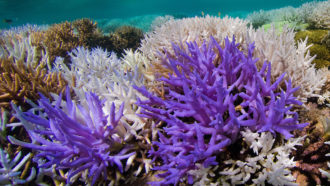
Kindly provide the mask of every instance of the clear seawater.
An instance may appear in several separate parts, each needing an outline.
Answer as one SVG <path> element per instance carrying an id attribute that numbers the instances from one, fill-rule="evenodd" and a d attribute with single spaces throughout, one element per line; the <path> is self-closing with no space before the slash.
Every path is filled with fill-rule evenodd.
<path id="1" fill-rule="evenodd" d="M 146 17 L 169 14 L 175 17 L 187 17 L 204 14 L 217 15 L 221 14 L 221 16 L 226 15 L 243 18 L 249 13 L 262 9 L 267 10 L 290 6 L 297 7 L 306 2 L 310 2 L 310 0 L 0 0 L 0 28 L 8 28 L 13 26 L 17 26 L 25 24 L 49 24 L 62 22 L 66 20 L 70 21 L 81 18 L 90 18 L 96 20 L 102 20 L 120 19 L 122 20 L 136 18 L 136 20 L 142 20 Z"/>

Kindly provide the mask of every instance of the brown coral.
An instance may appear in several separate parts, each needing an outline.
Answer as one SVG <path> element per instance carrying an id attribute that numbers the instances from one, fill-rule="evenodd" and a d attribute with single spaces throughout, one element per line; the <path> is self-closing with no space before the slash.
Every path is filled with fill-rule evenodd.
<path id="1" fill-rule="evenodd" d="M 45 40 L 43 41 L 46 47 L 46 49 L 49 55 L 49 58 L 51 62 L 55 61 L 55 58 L 58 56 L 64 57 L 67 62 L 68 60 L 68 54 L 66 53 L 79 46 L 79 41 L 78 37 L 74 34 L 74 29 L 71 22 L 65 22 L 60 24 L 56 24 L 51 27 L 46 31 L 45 30 L 44 36 Z"/>
<path id="2" fill-rule="evenodd" d="M 115 30 L 115 32 L 110 34 L 110 37 L 113 44 L 113 49 L 116 53 L 121 54 L 123 53 L 124 49 L 128 49 L 129 48 L 135 50 L 140 46 L 141 40 L 144 38 L 142 30 L 131 26 L 121 26 Z"/>
<path id="3" fill-rule="evenodd" d="M 315 184 L 322 185 L 328 181 L 324 178 L 318 168 L 327 169 L 327 162 L 330 158 L 325 156 L 330 150 L 330 147 L 324 143 L 327 139 L 324 138 L 325 130 L 323 125 L 321 116 L 328 112 L 329 114 L 329 109 L 326 108 L 322 110 L 317 109 L 315 104 L 310 104 L 306 106 L 310 110 L 302 110 L 300 114 L 303 117 L 302 120 L 307 121 L 311 121 L 311 124 L 303 129 L 302 131 L 296 131 L 296 135 L 301 136 L 307 135 L 305 139 L 304 138 L 303 146 L 297 148 L 297 150 L 293 152 L 294 158 L 297 162 L 297 165 L 295 169 L 295 173 L 297 177 L 304 177 L 307 179 L 307 183 L 315 185 Z"/>
<path id="4" fill-rule="evenodd" d="M 67 83 L 62 77 L 60 73 L 55 72 L 47 73 L 45 68 L 45 64 L 41 64 L 34 68 L 27 65 L 21 60 L 14 62 L 9 59 L 0 59 L 0 106 L 7 109 L 10 109 L 10 103 L 11 101 L 16 104 L 25 108 L 29 106 L 26 103 L 26 98 L 34 101 L 39 98 L 39 92 L 50 98 L 51 98 L 50 93 L 52 92 L 58 94 L 63 91 Z"/>

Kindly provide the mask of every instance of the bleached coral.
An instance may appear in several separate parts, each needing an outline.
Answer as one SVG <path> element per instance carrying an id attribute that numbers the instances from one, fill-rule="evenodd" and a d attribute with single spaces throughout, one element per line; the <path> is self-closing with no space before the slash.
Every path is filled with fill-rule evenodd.
<path id="1" fill-rule="evenodd" d="M 125 72 L 130 71 L 134 71 L 136 67 L 137 69 L 137 71 L 145 77 L 143 78 L 147 81 L 152 81 L 155 79 L 154 74 L 150 72 L 151 64 L 150 60 L 142 53 L 138 51 L 134 51 L 131 49 L 128 50 L 125 50 L 124 55 L 122 59 L 123 63 L 124 63 L 123 66 Z"/>
<path id="2" fill-rule="evenodd" d="M 295 93 L 304 103 L 308 97 L 318 96 L 320 90 L 326 80 L 326 69 L 316 71 L 312 62 L 315 57 L 310 56 L 307 44 L 307 40 L 299 42 L 297 47 L 294 38 L 295 34 L 292 29 L 284 27 L 283 32 L 278 33 L 274 27 L 266 31 L 262 29 L 255 30 L 251 27 L 247 28 L 247 21 L 227 17 L 223 18 L 207 16 L 202 17 L 187 18 L 169 21 L 162 26 L 157 28 L 152 32 L 147 33 L 139 49 L 153 64 L 162 64 L 162 54 L 166 51 L 169 55 L 174 56 L 174 52 L 171 48 L 172 44 L 179 45 L 185 47 L 185 42 L 196 41 L 198 45 L 201 45 L 203 40 L 208 41 L 211 34 L 219 43 L 223 44 L 222 38 L 235 36 L 236 40 L 241 43 L 242 48 L 246 50 L 249 43 L 255 42 L 256 49 L 254 56 L 259 58 L 259 68 L 261 68 L 261 63 L 268 59 L 272 64 L 272 80 L 278 78 L 283 72 L 287 73 L 286 79 L 292 77 L 293 86 L 300 86 L 300 90 Z"/>
<path id="3" fill-rule="evenodd" d="M 84 100 L 84 91 L 92 91 L 102 98 L 106 98 L 105 106 L 104 109 L 105 113 L 109 113 L 109 107 L 113 101 L 116 105 L 125 102 L 124 118 L 135 122 L 131 127 L 135 127 L 136 130 L 140 130 L 143 126 L 143 121 L 134 114 L 139 109 L 133 105 L 136 101 L 137 91 L 131 87 L 134 85 L 141 86 L 144 82 L 144 78 L 140 72 L 139 74 L 139 68 L 142 68 L 141 65 L 134 66 L 132 60 L 126 60 L 127 67 L 125 66 L 123 61 L 117 58 L 116 53 L 108 53 L 107 51 L 100 48 L 95 48 L 91 51 L 82 47 L 78 47 L 69 54 L 71 58 L 72 63 L 69 67 L 65 65 L 62 58 L 57 58 L 55 69 L 61 71 L 67 81 L 69 81 L 74 88 L 75 92 L 80 100 Z M 130 136 L 137 133 L 133 130 Z M 125 68 L 128 69 L 125 73 Z"/>
<path id="4" fill-rule="evenodd" d="M 272 66 L 272 78 L 277 78 L 284 72 L 288 73 L 286 77 L 292 79 L 293 86 L 300 86 L 300 89 L 294 94 L 306 103 L 307 98 L 314 96 L 318 97 L 319 92 L 326 81 L 327 70 L 325 69 L 316 70 L 312 62 L 316 56 L 310 56 L 307 44 L 307 38 L 303 41 L 299 41 L 296 47 L 294 39 L 295 34 L 292 29 L 285 27 L 283 28 L 283 32 L 278 33 L 274 27 L 266 31 L 262 29 L 255 30 L 251 28 L 248 31 L 246 38 L 246 42 L 255 42 L 256 48 L 254 52 L 254 56 L 259 58 L 258 66 L 261 67 L 261 61 L 267 60 L 271 62 Z M 247 45 L 242 47 L 247 48 Z"/>
<path id="5" fill-rule="evenodd" d="M 73 88 L 79 100 L 84 100 L 84 91 L 90 91 L 96 93 L 100 98 L 105 99 L 103 110 L 105 114 L 110 114 L 111 103 L 113 102 L 117 105 L 124 103 L 124 107 L 123 116 L 120 123 L 117 127 L 117 129 L 122 136 L 125 142 L 137 139 L 149 144 L 151 143 L 148 134 L 153 129 L 144 129 L 146 124 L 146 120 L 137 116 L 136 114 L 140 113 L 140 108 L 135 105 L 137 96 L 142 97 L 133 87 L 133 85 L 142 86 L 145 82 L 144 76 L 140 73 L 139 69 L 142 70 L 144 64 L 138 64 L 134 65 L 134 62 L 141 61 L 137 59 L 138 57 L 134 54 L 127 56 L 125 61 L 118 59 L 114 53 L 110 53 L 100 48 L 89 50 L 79 46 L 78 48 L 69 53 L 72 63 L 69 67 L 65 65 L 62 58 L 57 58 L 55 69 L 61 72 Z M 144 166 L 147 173 L 151 166 L 151 165 L 147 158 L 143 158 L 142 166 Z M 139 174 L 142 170 L 142 167 L 137 170 L 135 174 Z M 146 149 L 141 149 L 141 154 L 142 153 Z M 80 103 L 84 105 L 86 103 Z"/>
<path id="6" fill-rule="evenodd" d="M 317 3 L 313 10 L 312 14 L 309 15 L 308 20 L 307 20 L 311 27 L 316 28 L 326 29 L 330 29 L 330 0 L 326 1 L 325 1 Z"/>
<path id="7" fill-rule="evenodd" d="M 294 183 L 295 179 L 291 174 L 290 168 L 294 168 L 296 164 L 294 160 L 290 155 L 291 151 L 295 149 L 295 146 L 300 145 L 304 137 L 294 138 L 287 140 L 282 139 L 279 143 L 275 142 L 274 136 L 270 132 L 254 133 L 247 129 L 247 130 L 240 132 L 242 133 L 244 144 L 251 149 L 247 148 L 242 149 L 240 153 L 244 154 L 248 153 L 248 155 L 243 161 L 231 159 L 224 162 L 228 167 L 220 171 L 218 167 L 212 167 L 201 169 L 197 171 L 190 171 L 191 174 L 195 176 L 195 180 L 198 180 L 193 185 L 231 185 L 244 184 L 251 182 L 256 185 L 264 185 L 268 183 L 272 185 L 298 185 Z M 213 176 L 217 174 L 221 174 L 220 179 Z M 251 150 L 253 150 L 253 153 L 247 151 Z"/>
<path id="8" fill-rule="evenodd" d="M 141 43 L 140 51 L 150 59 L 151 61 L 160 63 L 162 59 L 158 55 L 158 51 L 164 53 L 164 48 L 169 49 L 167 52 L 172 55 L 174 55 L 174 51 L 170 50 L 172 46 L 172 43 L 184 46 L 185 42 L 189 42 L 196 41 L 199 46 L 205 41 L 209 41 L 211 35 L 219 42 L 227 36 L 231 39 L 234 34 L 237 42 L 242 42 L 243 36 L 246 32 L 247 28 L 247 22 L 238 18 L 232 18 L 228 17 L 220 18 L 207 15 L 208 16 L 202 17 L 184 18 L 182 19 L 170 20 L 160 27 L 156 27 L 154 31 L 147 33 Z"/>
<path id="9" fill-rule="evenodd" d="M 48 64 L 48 53 L 41 51 L 41 54 L 38 54 L 37 47 L 32 45 L 33 39 L 32 33 L 46 28 L 30 25 L 26 25 L 26 26 L 19 28 L 7 30 L 2 31 L 0 35 L 0 58 L 11 58 L 15 61 L 22 60 L 28 65 L 30 65 L 33 67 L 42 63 Z"/>

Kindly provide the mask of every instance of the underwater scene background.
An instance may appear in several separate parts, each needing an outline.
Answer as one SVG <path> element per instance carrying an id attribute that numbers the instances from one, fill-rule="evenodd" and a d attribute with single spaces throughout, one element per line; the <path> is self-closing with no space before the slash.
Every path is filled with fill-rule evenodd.
<path id="1" fill-rule="evenodd" d="M 81 0 L 77 1 L 47 0 L 0 0 L 0 124 L 0 185 L 36 185 L 40 186 L 89 185 L 181 186 L 228 185 L 330 185 L 330 1 L 279 0 L 275 1 L 209 0 L 174 1 L 126 0 Z"/>
<path id="2" fill-rule="evenodd" d="M 183 0 L 179 1 L 173 0 L 160 1 L 144 0 L 75 0 L 4 0 L 0 0 L 0 17 L 2 21 L 0 24 L 0 28 L 7 28 L 11 26 L 17 26 L 28 23 L 33 24 L 47 24 L 58 23 L 66 20 L 71 21 L 81 18 L 100 19 L 125 19 L 126 21 L 133 20 L 142 22 L 147 21 L 145 24 L 150 24 L 150 20 L 156 16 L 171 15 L 178 18 L 183 17 L 200 16 L 202 11 L 206 14 L 217 15 L 220 11 L 221 15 L 238 16 L 243 19 L 248 14 L 261 9 L 266 10 L 274 9 L 288 6 L 297 7 L 311 0 L 270 0 L 266 2 L 261 0 L 205 0 Z M 4 20 L 11 20 L 13 21 L 9 24 Z"/>

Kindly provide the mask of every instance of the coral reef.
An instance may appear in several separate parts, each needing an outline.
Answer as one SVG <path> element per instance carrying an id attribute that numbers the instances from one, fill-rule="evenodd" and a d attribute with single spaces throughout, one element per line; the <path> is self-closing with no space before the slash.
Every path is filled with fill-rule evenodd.
<path id="1" fill-rule="evenodd" d="M 163 68 L 162 54 L 165 54 L 164 47 L 169 55 L 174 56 L 174 52 L 171 48 L 172 44 L 180 45 L 184 47 L 185 42 L 195 41 L 201 46 L 203 39 L 208 40 L 211 34 L 222 46 L 224 42 L 222 38 L 235 36 L 237 41 L 241 43 L 241 46 L 246 53 L 250 42 L 255 42 L 255 48 L 254 55 L 260 59 L 257 65 L 259 69 L 263 66 L 263 61 L 267 60 L 272 63 L 272 82 L 280 76 L 284 72 L 288 73 L 285 79 L 292 79 L 293 86 L 300 86 L 300 89 L 295 94 L 301 101 L 306 102 L 308 97 L 318 96 L 321 88 L 324 84 L 326 80 L 326 70 L 322 69 L 317 71 L 312 63 L 314 59 L 308 52 L 309 47 L 306 40 L 300 42 L 296 45 L 294 38 L 294 30 L 283 27 L 283 32 L 278 33 L 274 27 L 266 31 L 263 29 L 256 30 L 252 28 L 247 28 L 247 22 L 243 20 L 230 18 L 227 17 L 223 18 L 206 16 L 202 17 L 189 18 L 178 20 L 171 20 L 167 22 L 162 26 L 157 28 L 152 33 L 147 33 L 141 44 L 140 50 L 152 63 L 153 68 L 151 70 L 155 73 L 161 73 L 165 76 L 172 71 L 167 68 Z"/>
<path id="2" fill-rule="evenodd" d="M 254 44 L 250 44 L 247 55 L 238 49 L 239 43 L 233 38 L 231 43 L 227 37 L 223 49 L 212 36 L 210 42 L 205 42 L 200 46 L 195 42 L 187 43 L 187 49 L 173 44 L 173 50 L 176 55 L 175 59 L 169 54 L 164 58 L 173 72 L 168 78 L 162 77 L 158 80 L 163 81 L 165 93 L 164 97 L 155 96 L 143 87 L 134 87 L 142 94 L 149 99 L 145 100 L 138 100 L 137 104 L 143 108 L 140 115 L 147 118 L 152 118 L 165 123 L 159 133 L 159 141 L 154 141 L 150 154 L 157 165 L 159 160 L 161 164 L 153 169 L 163 172 L 157 175 L 165 179 L 154 184 L 162 185 L 177 184 L 186 179 L 189 185 L 195 181 L 189 171 L 198 169 L 195 163 L 200 163 L 206 168 L 212 165 L 217 165 L 217 154 L 236 141 L 242 127 L 247 127 L 254 131 L 263 132 L 268 131 L 275 135 L 279 132 L 287 139 L 292 137 L 291 131 L 304 128 L 307 124 L 298 124 L 298 114 L 292 110 L 291 104 L 302 104 L 292 95 L 298 88 L 291 88 L 291 81 L 286 82 L 286 91 L 276 92 L 278 86 L 283 79 L 284 74 L 272 85 L 271 80 L 271 64 L 266 61 L 259 72 L 255 64 L 259 60 L 253 57 Z"/>

